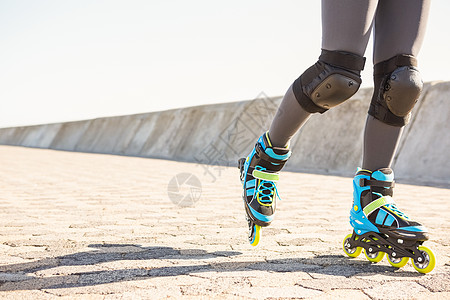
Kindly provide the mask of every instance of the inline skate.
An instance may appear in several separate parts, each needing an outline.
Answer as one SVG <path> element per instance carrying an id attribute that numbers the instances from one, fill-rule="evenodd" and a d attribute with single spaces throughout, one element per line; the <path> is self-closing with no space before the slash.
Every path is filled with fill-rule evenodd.
<path id="1" fill-rule="evenodd" d="M 411 259 L 414 268 L 421 273 L 427 273 L 432 271 L 435 265 L 435 256 L 431 250 L 421 244 L 428 239 L 427 229 L 417 222 L 411 220 L 397 208 L 393 200 L 394 174 L 390 168 L 383 168 L 372 172 L 368 170 L 358 169 L 353 181 L 353 206 L 350 212 L 350 224 L 354 229 L 353 233 L 346 236 L 343 242 L 343 248 L 346 254 L 351 257 L 357 257 L 363 249 L 368 260 L 374 263 L 381 261 L 386 253 L 389 264 L 400 269 Z"/>
<path id="2" fill-rule="evenodd" d="M 273 147 L 269 138 L 268 131 L 260 137 L 251 153 L 246 158 L 242 158 L 238 161 L 240 172 L 240 180 L 243 186 L 243 198 L 249 230 L 248 238 L 251 246 L 257 246 L 260 240 L 261 234 L 261 227 L 269 226 L 274 217 L 278 193 L 276 183 L 279 178 L 279 172 L 283 167 L 291 154 L 290 150 L 286 148 Z"/>

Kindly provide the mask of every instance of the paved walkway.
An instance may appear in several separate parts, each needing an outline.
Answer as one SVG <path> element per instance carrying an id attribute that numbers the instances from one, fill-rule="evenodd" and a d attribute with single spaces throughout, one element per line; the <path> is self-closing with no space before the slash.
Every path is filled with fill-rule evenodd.
<path id="1" fill-rule="evenodd" d="M 410 216 L 423 222 L 433 233 L 432 240 L 426 243 L 437 255 L 437 267 L 428 276 L 417 273 L 410 264 L 397 271 L 385 259 L 377 264 L 369 264 L 363 255 L 353 260 L 345 256 L 340 246 L 344 236 L 349 233 L 348 214 L 351 204 L 351 178 L 284 172 L 279 186 L 282 198 L 277 217 L 271 227 L 264 229 L 261 245 L 254 250 L 246 241 L 247 230 L 244 216 L 237 168 L 228 168 L 150 159 L 0 146 L 0 298 L 30 299 L 77 298 L 109 299 L 170 298 L 204 299 L 208 296 L 220 299 L 310 298 L 327 299 L 351 298 L 356 299 L 450 299 L 450 198 L 448 189 L 397 184 L 396 199 L 400 207 L 406 207 Z"/>

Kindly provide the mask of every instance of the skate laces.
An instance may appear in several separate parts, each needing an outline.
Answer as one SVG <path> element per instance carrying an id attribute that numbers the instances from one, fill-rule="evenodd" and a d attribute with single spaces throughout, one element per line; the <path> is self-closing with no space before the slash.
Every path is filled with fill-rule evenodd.
<path id="1" fill-rule="evenodd" d="M 392 203 L 386 204 L 383 206 L 398 216 L 407 220 L 409 220 L 408 216 L 399 209 L 397 207 L 395 202 L 390 202 Z M 382 194 L 378 193 L 373 193 L 380 196 L 381 197 L 388 198 L 386 197 L 393 198 L 390 196 L 383 196 Z"/>
<path id="2" fill-rule="evenodd" d="M 393 203 L 385 205 L 389 210 L 398 215 L 398 216 L 403 218 L 409 220 L 408 216 L 404 213 L 398 209 L 395 203 Z"/>
<path id="3" fill-rule="evenodd" d="M 275 194 L 281 201 L 276 184 L 272 181 L 261 179 L 260 179 L 258 185 L 256 189 L 256 196 L 259 201 L 264 204 L 272 204 Z M 256 166 L 255 170 L 263 171 L 267 169 L 259 166 Z"/>

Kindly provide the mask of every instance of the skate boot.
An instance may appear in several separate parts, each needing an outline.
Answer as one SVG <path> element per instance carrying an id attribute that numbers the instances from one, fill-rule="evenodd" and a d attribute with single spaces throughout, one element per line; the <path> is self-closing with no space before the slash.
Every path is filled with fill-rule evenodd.
<path id="1" fill-rule="evenodd" d="M 279 178 L 279 172 L 282 168 L 291 154 L 290 149 L 273 147 L 270 140 L 267 132 L 258 139 L 254 148 L 247 158 L 243 158 L 239 159 L 240 178 L 243 188 L 243 198 L 249 230 L 249 241 L 252 246 L 258 245 L 261 234 L 261 227 L 267 226 L 272 222 L 276 208 L 277 195 L 278 195 L 276 184 Z"/>
<path id="2" fill-rule="evenodd" d="M 427 273 L 433 270 L 435 263 L 435 256 L 431 250 L 422 245 L 424 241 L 428 240 L 428 234 L 426 228 L 420 224 L 411 220 L 397 208 L 393 200 L 394 174 L 390 168 L 383 168 L 372 172 L 368 170 L 359 169 L 353 180 L 354 191 L 353 196 L 354 200 L 350 215 L 350 224 L 354 229 L 353 233 L 346 236 L 343 243 L 343 248 L 346 254 L 351 257 L 357 257 L 364 248 L 366 258 L 371 262 L 379 262 L 387 254 L 388 262 L 393 266 L 399 268 L 404 267 L 410 258 L 415 269 L 421 273 Z"/>

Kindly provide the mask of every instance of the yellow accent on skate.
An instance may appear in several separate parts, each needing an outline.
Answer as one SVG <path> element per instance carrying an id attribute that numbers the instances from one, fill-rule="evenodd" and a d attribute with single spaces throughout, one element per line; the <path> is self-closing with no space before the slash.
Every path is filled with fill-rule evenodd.
<path id="1" fill-rule="evenodd" d="M 254 237 L 252 241 L 250 241 L 250 245 L 254 247 L 255 247 L 259 244 L 261 236 L 261 226 L 254 224 L 253 227 L 254 225 L 253 231 L 254 229 Z"/>
<path id="2" fill-rule="evenodd" d="M 388 196 L 383 196 L 373 201 L 363 208 L 363 211 L 366 216 L 367 216 L 374 211 L 380 207 L 385 205 L 388 204 L 394 203 L 392 197 Z"/>
<path id="3" fill-rule="evenodd" d="M 393 267 L 400 268 L 404 267 L 407 263 L 409 259 L 409 257 L 398 258 L 400 259 L 397 261 L 396 262 L 396 258 L 392 258 L 389 254 L 388 257 L 387 255 L 388 261 Z"/>
<path id="4" fill-rule="evenodd" d="M 264 180 L 271 181 L 275 182 L 279 180 L 279 174 L 277 173 L 271 173 L 260 171 L 255 169 L 254 171 L 253 169 L 252 175 L 253 177 Z"/>
<path id="5" fill-rule="evenodd" d="M 268 134 L 268 130 L 265 134 L 266 136 L 266 138 L 268 142 L 270 147 L 272 147 L 272 144 L 270 140 Z"/>
<path id="6" fill-rule="evenodd" d="M 367 259 L 368 260 L 373 263 L 376 263 L 380 262 L 383 258 L 385 254 L 385 253 L 381 251 L 377 252 L 375 256 L 370 256 L 372 255 L 365 250 L 364 253 Z"/>
<path id="7" fill-rule="evenodd" d="M 413 260 L 413 267 L 420 273 L 421 273 L 425 274 L 430 272 L 434 269 L 436 261 L 436 259 L 434 253 L 428 248 L 424 246 L 419 246 L 418 248 L 427 259 L 428 260 L 426 265 L 422 266 L 422 264 L 421 263 L 417 263 Z"/>
<path id="8" fill-rule="evenodd" d="M 257 201 L 260 205 L 268 207 L 272 206 L 272 203 L 264 203 L 260 201 L 259 193 L 260 192 L 256 191 L 256 197 Z M 257 185 L 258 187 L 260 183 L 260 179 L 258 179 L 257 181 Z M 274 196 L 275 198 L 275 195 Z"/>
<path id="9" fill-rule="evenodd" d="M 354 258 L 358 256 L 359 256 L 360 252 L 361 254 L 362 248 L 357 246 L 354 252 L 348 251 L 353 249 L 355 248 L 347 249 L 346 244 L 347 244 L 347 240 L 351 238 L 352 236 L 352 234 L 348 234 L 344 239 L 343 244 L 343 249 L 347 256 Z"/>
<path id="10" fill-rule="evenodd" d="M 360 168 L 359 166 L 356 171 L 355 175 L 362 171 L 364 172 L 368 172 L 368 173 L 372 174 L 373 172 L 369 170 Z"/>

